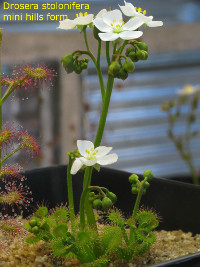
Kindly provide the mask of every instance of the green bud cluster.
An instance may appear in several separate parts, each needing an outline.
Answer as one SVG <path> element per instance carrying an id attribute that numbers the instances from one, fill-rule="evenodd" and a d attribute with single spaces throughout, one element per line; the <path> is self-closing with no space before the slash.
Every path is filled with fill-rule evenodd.
<path id="1" fill-rule="evenodd" d="M 132 61 L 126 58 L 124 65 L 123 64 L 121 60 L 112 61 L 110 65 L 109 64 L 108 74 L 113 77 L 116 78 L 124 80 L 128 77 L 128 73 L 133 73 L 135 68 L 135 67 Z"/>
<path id="2" fill-rule="evenodd" d="M 92 205 L 94 209 L 103 211 L 107 211 L 114 205 L 117 200 L 117 196 L 113 193 L 107 190 L 105 195 L 100 193 L 96 194 L 94 192 L 90 192 L 89 195 L 89 201 Z"/>
<path id="3" fill-rule="evenodd" d="M 86 57 L 79 59 L 80 54 L 73 56 L 73 54 L 67 54 L 69 55 L 65 55 L 61 60 L 61 62 L 67 73 L 72 73 L 73 71 L 79 74 L 83 71 L 81 70 L 87 69 L 88 64 L 89 60 L 87 57 Z"/>
<path id="4" fill-rule="evenodd" d="M 126 51 L 126 56 L 130 58 L 132 62 L 137 62 L 139 60 L 147 60 L 148 56 L 148 47 L 145 43 L 141 42 L 133 41 L 135 42 L 131 42 L 129 43 L 133 46 L 127 48 Z"/>
<path id="5" fill-rule="evenodd" d="M 68 152 L 67 154 L 73 161 L 76 157 L 77 158 L 81 156 L 79 150 L 77 149 L 71 152 Z"/>
<path id="6" fill-rule="evenodd" d="M 129 182 L 131 183 L 131 190 L 132 194 L 137 194 L 139 191 L 140 187 L 140 183 L 139 178 L 136 174 L 132 174 L 129 178 Z"/>
<path id="7" fill-rule="evenodd" d="M 147 170 L 143 173 L 144 181 L 143 179 L 140 183 L 139 178 L 136 174 L 132 174 L 129 178 L 129 182 L 131 183 L 131 190 L 132 194 L 138 194 L 139 191 L 142 190 L 142 194 L 145 194 L 148 187 L 150 186 L 149 181 L 153 178 L 153 174 L 152 171 L 148 170 Z"/>
<path id="8" fill-rule="evenodd" d="M 48 213 L 48 209 L 45 207 L 41 207 L 36 211 L 35 216 L 36 217 L 32 217 L 26 225 L 26 229 L 31 233 L 35 234 L 35 235 L 39 233 L 39 232 L 45 230 L 43 231 L 48 231 L 49 229 L 49 225 L 48 225 L 46 217 Z"/>

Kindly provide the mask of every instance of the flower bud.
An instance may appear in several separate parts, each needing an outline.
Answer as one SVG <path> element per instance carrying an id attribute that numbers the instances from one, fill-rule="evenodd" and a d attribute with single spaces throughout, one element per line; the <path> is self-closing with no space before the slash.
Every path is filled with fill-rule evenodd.
<path id="1" fill-rule="evenodd" d="M 115 204 L 117 200 L 117 196 L 113 193 L 111 192 L 107 192 L 106 195 L 112 202 L 112 204 Z"/>
<path id="2" fill-rule="evenodd" d="M 81 63 L 81 68 L 83 69 L 87 69 L 88 64 L 86 62 L 82 62 L 84 63 Z"/>
<path id="3" fill-rule="evenodd" d="M 97 210 L 100 210 L 102 207 L 102 201 L 99 199 L 95 199 L 93 202 L 93 208 Z"/>
<path id="4" fill-rule="evenodd" d="M 61 60 L 61 64 L 62 63 L 64 68 L 68 68 L 68 66 L 73 64 L 73 55 L 72 54 L 68 54 L 68 55 L 63 56 Z"/>
<path id="5" fill-rule="evenodd" d="M 111 63 L 109 67 L 109 72 L 108 70 L 109 75 L 115 77 L 119 72 L 121 68 L 121 67 L 118 61 L 115 61 Z"/>
<path id="6" fill-rule="evenodd" d="M 38 226 L 35 226 L 32 228 L 32 232 L 35 234 L 36 234 L 40 231 L 39 230 Z"/>
<path id="7" fill-rule="evenodd" d="M 129 182 L 132 183 L 137 183 L 139 179 L 139 178 L 136 174 L 132 174 L 129 178 Z"/>
<path id="8" fill-rule="evenodd" d="M 139 48 L 140 49 L 146 51 L 148 51 L 148 47 L 145 43 L 141 42 L 138 42 L 137 45 Z"/>
<path id="9" fill-rule="evenodd" d="M 142 60 L 146 60 L 148 57 L 148 53 L 146 51 L 142 50 L 138 50 L 136 53 L 138 59 Z"/>
<path id="10" fill-rule="evenodd" d="M 133 51 L 132 47 L 128 47 L 126 50 L 125 55 L 128 56 L 131 51 Z"/>
<path id="11" fill-rule="evenodd" d="M 151 170 L 145 170 L 143 174 L 143 177 L 149 179 L 147 180 L 151 180 L 154 176 Z"/>
<path id="12" fill-rule="evenodd" d="M 86 57 L 82 58 L 82 61 L 86 63 L 90 62 L 88 61 L 90 60 Z"/>
<path id="13" fill-rule="evenodd" d="M 74 70 L 77 74 L 80 74 L 82 71 L 81 65 L 79 64 L 77 64 Z"/>
<path id="14" fill-rule="evenodd" d="M 107 211 L 111 208 L 113 204 L 110 198 L 106 197 L 104 197 L 102 201 L 102 207 L 103 211 Z"/>
<path id="15" fill-rule="evenodd" d="M 36 218 L 31 218 L 33 219 L 30 219 L 29 223 L 31 227 L 33 227 L 37 225 L 37 221 Z"/>
<path id="16" fill-rule="evenodd" d="M 138 186 L 134 185 L 133 185 L 131 189 L 131 193 L 133 194 L 137 194 L 138 192 Z"/>
<path id="17" fill-rule="evenodd" d="M 146 180 L 143 184 L 144 188 L 147 189 L 150 185 Z"/>
<path id="18" fill-rule="evenodd" d="M 133 51 L 131 51 L 128 55 L 128 56 L 133 62 L 137 62 L 138 60 L 136 53 Z"/>
<path id="19" fill-rule="evenodd" d="M 124 64 L 124 68 L 127 72 L 132 73 L 133 73 L 135 68 L 134 64 L 131 60 L 127 59 L 126 60 Z"/>
<path id="20" fill-rule="evenodd" d="M 117 77 L 120 79 L 125 80 L 128 76 L 128 72 L 122 68 L 121 68 Z"/>

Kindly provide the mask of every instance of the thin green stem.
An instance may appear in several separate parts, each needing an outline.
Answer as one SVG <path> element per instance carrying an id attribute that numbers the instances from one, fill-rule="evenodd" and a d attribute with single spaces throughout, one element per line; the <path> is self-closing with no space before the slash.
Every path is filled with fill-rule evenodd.
<path id="1" fill-rule="evenodd" d="M 70 219 L 72 231 L 74 231 L 75 214 L 74 208 L 73 191 L 72 180 L 71 171 L 72 163 L 72 159 L 69 155 L 69 159 L 67 173 L 67 179 L 68 195 L 68 203 Z"/>
<path id="2" fill-rule="evenodd" d="M 100 118 L 98 127 L 95 141 L 94 142 L 94 146 L 97 147 L 100 145 L 102 139 L 105 126 L 108 110 L 111 96 L 114 80 L 114 78 L 110 76 L 108 77 L 106 93 L 102 108 Z"/>
<path id="3" fill-rule="evenodd" d="M 8 98 L 10 94 L 12 94 L 17 87 L 19 87 L 19 84 L 23 84 L 23 82 L 30 76 L 26 75 L 23 79 L 21 79 L 19 83 L 13 84 L 10 85 L 4 94 L 1 100 L 0 106 L 1 105 L 2 105 L 7 98 Z"/>
<path id="4" fill-rule="evenodd" d="M 100 64 L 101 52 L 101 40 L 99 40 L 98 43 L 98 50 L 97 59 L 97 63 L 96 67 L 99 80 L 101 90 L 102 102 L 103 103 L 105 96 L 105 88 L 104 84 L 103 77 L 101 70 Z"/>
<path id="5" fill-rule="evenodd" d="M 133 211 L 132 216 L 132 218 L 135 225 L 135 220 L 139 207 L 142 195 L 143 194 L 144 184 L 147 180 L 147 178 L 144 178 L 144 179 L 140 184 L 139 192 L 138 192 L 136 200 Z M 130 230 L 130 240 L 132 240 L 134 235 L 134 228 L 131 227 Z"/>
<path id="6" fill-rule="evenodd" d="M 117 54 L 122 54 L 123 51 L 125 47 L 128 43 L 128 42 L 129 41 L 125 40 L 122 45 L 121 45 L 117 51 Z"/>
<path id="7" fill-rule="evenodd" d="M 113 54 L 116 54 L 116 48 L 117 44 L 115 40 L 113 43 Z"/>
<path id="8" fill-rule="evenodd" d="M 108 65 L 109 66 L 111 62 L 110 60 L 109 49 L 109 41 L 107 41 L 106 44 L 106 57 Z"/>
<path id="9" fill-rule="evenodd" d="M 89 47 L 87 39 L 86 28 L 83 29 L 85 44 L 87 49 L 87 53 L 91 58 L 96 68 L 99 80 L 101 90 L 102 102 L 104 101 L 105 93 L 105 88 L 102 74 L 100 66 L 101 47 L 101 41 L 99 41 L 98 50 L 97 60 L 96 60 Z"/>
<path id="10" fill-rule="evenodd" d="M 95 190 L 99 192 L 100 192 L 100 193 L 104 198 L 106 195 L 102 190 L 103 188 L 102 187 L 94 186 L 89 186 L 89 190 Z M 106 190 L 108 191 L 107 188 Z"/>
<path id="11" fill-rule="evenodd" d="M 80 202 L 80 228 L 83 229 L 85 228 L 85 208 L 86 198 L 88 191 L 88 187 L 90 186 L 92 170 L 92 167 L 86 167 L 84 177 L 83 185 L 83 189 Z"/>
<path id="12" fill-rule="evenodd" d="M 147 178 L 144 178 L 144 179 L 141 183 L 140 187 L 136 200 L 133 211 L 132 218 L 134 221 L 136 216 L 137 215 L 137 211 L 138 211 L 142 195 L 143 194 L 144 184 L 147 180 Z"/>
<path id="13" fill-rule="evenodd" d="M 22 146 L 20 144 L 20 146 L 10 153 L 5 157 L 1 160 L 0 164 L 2 164 L 4 162 L 14 154 L 20 150 L 21 148 L 22 150 Z"/>

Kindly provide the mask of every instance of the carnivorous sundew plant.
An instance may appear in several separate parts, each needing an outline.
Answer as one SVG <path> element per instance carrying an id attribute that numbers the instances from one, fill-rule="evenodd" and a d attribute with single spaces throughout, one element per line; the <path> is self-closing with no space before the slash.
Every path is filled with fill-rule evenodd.
<path id="1" fill-rule="evenodd" d="M 23 127 L 14 122 L 7 122 L 3 124 L 2 109 L 4 103 L 9 97 L 11 95 L 15 94 L 16 90 L 22 91 L 22 94 L 27 93 L 36 87 L 39 83 L 51 81 L 51 80 L 55 74 L 52 70 L 45 66 L 38 66 L 26 65 L 14 71 L 10 77 L 0 73 L 0 151 L 0 182 L 1 186 L 0 197 L 1 215 L 2 219 L 0 229 L 12 232 L 10 228 L 17 229 L 17 224 L 11 224 L 15 221 L 10 217 L 7 221 L 6 219 L 9 213 L 16 215 L 24 209 L 30 208 L 31 197 L 31 193 L 28 187 L 24 185 L 25 176 L 21 172 L 22 168 L 18 163 L 10 164 L 9 159 L 16 153 L 21 150 L 27 153 L 31 159 L 37 156 L 40 148 L 35 138 L 30 135 Z M 2 35 L 2 31 L 0 28 L 0 45 L 1 47 Z"/>
<path id="2" fill-rule="evenodd" d="M 79 74 L 85 69 L 87 69 L 89 60 L 91 60 L 96 68 L 100 86 L 102 102 L 101 112 L 96 137 L 94 141 L 82 140 L 77 140 L 77 150 L 68 153 L 69 158 L 67 175 L 68 195 L 68 209 L 65 207 L 58 208 L 52 211 L 48 211 L 47 207 L 41 206 L 27 224 L 26 228 L 32 233 L 27 240 L 30 244 L 41 240 L 45 240 L 56 257 L 74 257 L 80 261 L 84 266 L 106 266 L 109 262 L 120 259 L 128 261 L 148 250 L 155 241 L 156 237 L 152 231 L 158 226 L 158 219 L 155 213 L 149 210 L 140 210 L 139 206 L 141 198 L 149 186 L 149 182 L 153 178 L 153 174 L 150 170 L 146 170 L 143 175 L 143 180 L 134 174 L 130 176 L 129 181 L 131 184 L 131 192 L 137 195 L 131 218 L 126 219 L 117 209 L 111 209 L 117 200 L 117 195 L 108 188 L 97 186 L 91 186 L 92 173 L 94 168 L 99 171 L 101 166 L 112 164 L 118 160 L 117 154 L 111 153 L 112 147 L 106 147 L 101 144 L 115 78 L 125 80 L 134 72 L 136 62 L 140 60 L 147 60 L 148 56 L 148 45 L 138 39 L 143 35 L 142 27 L 153 27 L 162 26 L 162 21 L 153 21 L 153 16 L 146 16 L 146 12 L 139 8 L 135 8 L 132 4 L 125 2 L 125 6 L 119 6 L 119 9 L 108 11 L 104 9 L 99 12 L 95 17 L 93 14 L 81 13 L 77 14 L 75 20 L 67 19 L 60 22 L 58 28 L 64 30 L 77 29 L 83 34 L 86 50 L 77 50 L 62 57 L 61 61 L 64 68 L 68 74 L 74 72 Z M 84 171 L 83 190 L 80 198 L 79 215 L 75 215 L 74 208 L 72 178 L 78 171 Z M 102 50 L 102 42 L 106 42 L 107 78 L 107 82 L 103 78 L 101 66 Z M 98 44 L 97 54 L 96 56 L 91 52 L 87 37 L 87 30 L 92 29 L 94 37 Z M 106 220 L 110 224 L 106 224 L 99 232 L 99 225 L 97 222 L 99 214 L 93 211 L 106 212 Z M 127 17 L 124 20 L 122 12 Z"/>
<path id="3" fill-rule="evenodd" d="M 166 112 L 168 117 L 168 125 L 169 123 L 168 135 L 174 144 L 182 159 L 184 160 L 188 167 L 194 184 L 199 184 L 198 176 L 198 172 L 195 167 L 194 160 L 194 156 L 191 150 L 191 145 L 192 139 L 196 137 L 199 133 L 199 128 L 197 128 L 197 112 L 199 104 L 199 95 L 200 97 L 199 90 L 200 90 L 199 86 L 185 85 L 183 89 L 177 91 L 178 99 L 169 101 L 162 104 L 162 110 Z M 181 119 L 182 123 L 184 120 L 184 133 L 177 133 L 177 126 Z"/>

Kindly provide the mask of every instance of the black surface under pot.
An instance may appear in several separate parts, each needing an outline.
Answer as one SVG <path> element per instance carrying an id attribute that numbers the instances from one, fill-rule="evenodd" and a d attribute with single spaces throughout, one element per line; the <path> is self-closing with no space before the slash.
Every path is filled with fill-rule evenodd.
<path id="1" fill-rule="evenodd" d="M 156 211 L 162 219 L 159 226 L 159 229 L 170 230 L 176 230 L 180 229 L 186 232 L 192 232 L 193 234 L 200 233 L 200 186 L 157 178 L 153 178 L 147 192 L 142 198 L 141 205 L 147 208 L 150 208 Z M 34 201 L 34 205 L 37 203 L 47 203 L 48 208 L 52 208 L 61 203 L 65 203 L 67 200 L 67 166 L 56 166 L 54 167 L 44 168 L 25 172 L 25 176 L 27 177 L 27 182 L 33 194 Z M 93 170 L 92 181 L 93 185 L 103 186 L 107 188 L 118 196 L 118 200 L 115 205 L 118 208 L 128 215 L 131 215 L 135 201 L 136 196 L 131 194 L 131 186 L 128 180 L 130 173 L 105 168 L 101 168 L 100 172 Z M 194 255 L 185 257 L 180 259 L 163 264 L 157 265 L 158 266 L 200 266 L 200 256 L 198 253 Z M 83 173 L 79 173 L 72 177 L 73 181 L 74 195 L 74 202 L 76 211 L 78 210 L 80 197 L 82 191 Z"/>

